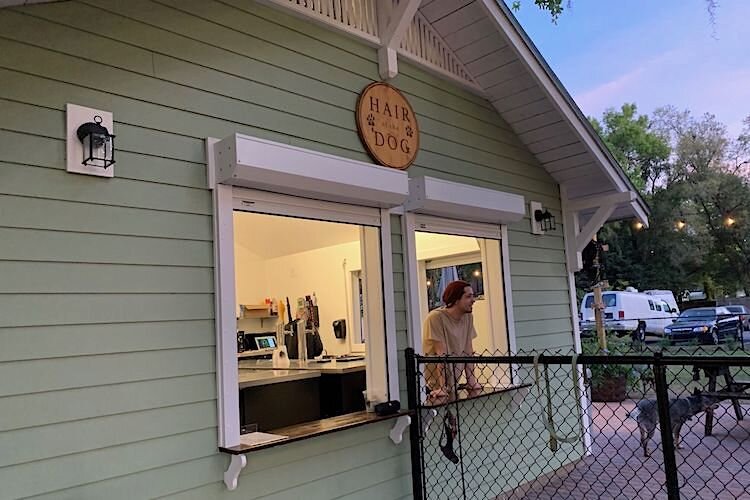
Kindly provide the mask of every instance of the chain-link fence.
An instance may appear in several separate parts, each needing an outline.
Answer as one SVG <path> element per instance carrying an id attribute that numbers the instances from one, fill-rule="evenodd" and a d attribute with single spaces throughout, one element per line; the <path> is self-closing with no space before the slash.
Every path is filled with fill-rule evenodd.
<path id="1" fill-rule="evenodd" d="M 407 349 L 407 373 L 410 407 L 415 410 L 411 434 L 414 499 L 543 498 L 565 499 L 706 498 L 750 498 L 750 427 L 744 419 L 750 394 L 750 358 L 744 352 L 705 348 L 683 348 L 667 351 L 598 355 L 525 354 L 509 356 L 419 356 Z"/>

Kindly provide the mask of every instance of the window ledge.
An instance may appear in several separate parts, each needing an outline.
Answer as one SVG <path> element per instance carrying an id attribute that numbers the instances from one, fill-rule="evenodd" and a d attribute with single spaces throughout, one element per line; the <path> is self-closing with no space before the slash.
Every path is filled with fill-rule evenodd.
<path id="1" fill-rule="evenodd" d="M 384 416 L 378 416 L 374 413 L 369 413 L 365 411 L 304 423 L 268 431 L 268 433 L 287 436 L 283 439 L 249 446 L 243 444 L 231 447 L 220 447 L 219 451 L 230 454 L 238 455 L 312 438 L 327 434 L 370 424 L 412 415 L 413 411 L 401 411 L 392 415 Z"/>
<path id="2" fill-rule="evenodd" d="M 388 416 L 378 416 L 373 413 L 361 412 L 310 422 L 273 430 L 272 433 L 285 436 L 283 439 L 251 446 L 245 445 L 230 447 L 219 447 L 220 451 L 231 455 L 231 460 L 228 468 L 224 475 L 224 481 L 229 491 L 237 488 L 240 473 L 247 464 L 247 453 L 301 440 L 308 439 L 330 433 L 353 428 L 372 423 L 395 419 L 396 421 L 389 433 L 390 439 L 396 444 L 400 444 L 405 430 L 411 423 L 411 416 L 415 413 L 411 411 L 402 411 Z"/>
<path id="3" fill-rule="evenodd" d="M 497 394 L 501 394 L 520 390 L 533 386 L 529 383 L 519 384 L 498 387 L 484 387 L 480 390 L 472 391 L 461 389 L 457 391 L 457 397 L 448 397 L 434 398 L 423 403 L 420 408 L 437 408 L 451 404 L 460 401 L 464 401 L 482 398 Z"/>

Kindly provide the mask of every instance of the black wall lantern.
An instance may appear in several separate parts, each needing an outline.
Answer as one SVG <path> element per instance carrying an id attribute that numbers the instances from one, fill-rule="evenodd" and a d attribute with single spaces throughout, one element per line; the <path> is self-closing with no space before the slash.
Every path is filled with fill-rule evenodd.
<path id="1" fill-rule="evenodd" d="M 542 231 L 544 232 L 553 231 L 556 229 L 555 219 L 549 211 L 545 209 L 544 211 L 540 210 L 535 210 L 534 215 L 535 221 L 539 223 Z"/>
<path id="2" fill-rule="evenodd" d="M 82 165 L 100 167 L 105 169 L 114 164 L 114 140 L 115 136 L 110 134 L 107 128 L 102 125 L 102 116 L 96 115 L 93 122 L 87 122 L 79 126 L 76 132 L 77 137 L 82 142 L 83 158 Z"/>

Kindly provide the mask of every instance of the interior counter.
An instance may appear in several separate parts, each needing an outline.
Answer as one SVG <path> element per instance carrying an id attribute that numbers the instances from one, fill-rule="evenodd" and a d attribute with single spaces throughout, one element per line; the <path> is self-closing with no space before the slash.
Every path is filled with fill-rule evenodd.
<path id="1" fill-rule="evenodd" d="M 320 363 L 315 360 L 299 361 L 301 360 L 290 360 L 289 371 L 317 371 L 323 374 L 342 374 L 365 371 L 366 365 L 365 360 L 348 361 L 332 360 L 328 362 Z M 238 363 L 240 369 L 267 370 L 274 370 L 274 368 L 272 360 L 240 359 Z"/>
<path id="2" fill-rule="evenodd" d="M 251 369 L 245 368 L 241 366 L 238 375 L 239 389 L 296 381 L 320 377 L 322 372 L 314 370 L 305 370 Z"/>

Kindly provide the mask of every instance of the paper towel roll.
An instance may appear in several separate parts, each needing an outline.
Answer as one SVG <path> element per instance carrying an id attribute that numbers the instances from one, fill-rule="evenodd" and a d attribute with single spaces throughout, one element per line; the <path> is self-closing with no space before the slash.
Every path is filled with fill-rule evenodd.
<path id="1" fill-rule="evenodd" d="M 286 346 L 282 345 L 273 351 L 272 359 L 272 363 L 274 368 L 288 368 L 290 365 L 290 361 L 287 352 Z"/>

